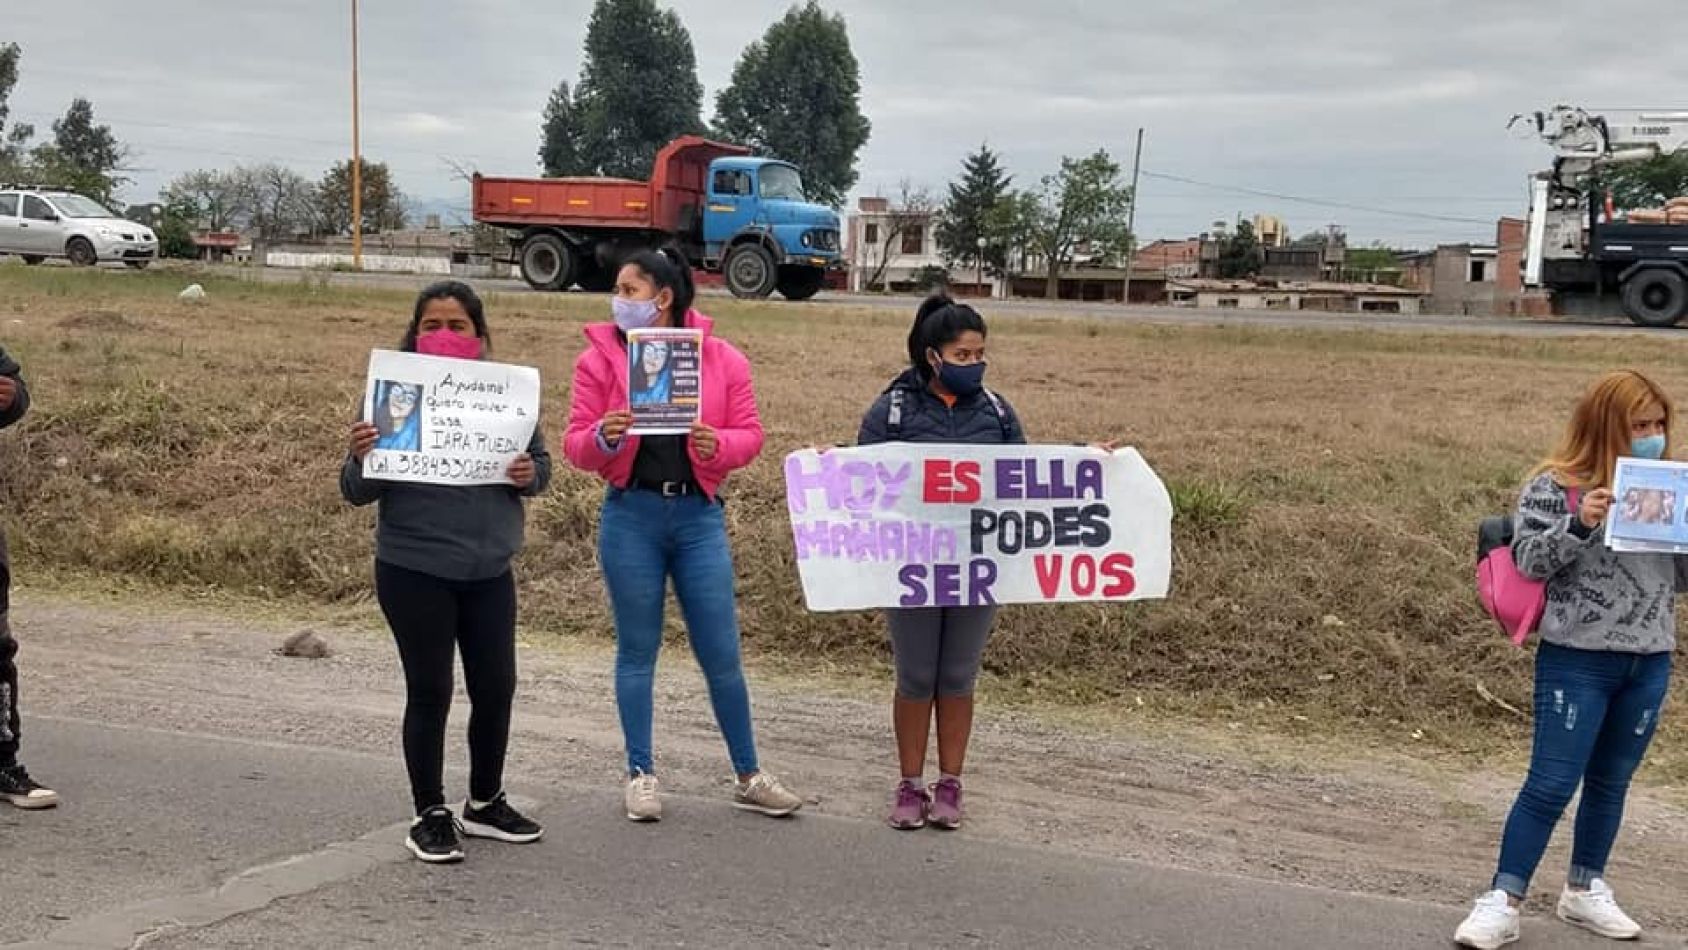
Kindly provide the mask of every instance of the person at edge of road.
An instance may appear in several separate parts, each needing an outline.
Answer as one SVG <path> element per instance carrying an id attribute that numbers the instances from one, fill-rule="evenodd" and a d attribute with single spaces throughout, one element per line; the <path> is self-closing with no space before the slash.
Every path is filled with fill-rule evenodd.
<path id="1" fill-rule="evenodd" d="M 997 609 L 993 606 L 894 608 L 886 611 L 897 679 L 892 718 L 901 773 L 888 821 L 893 828 L 912 831 L 929 825 L 949 831 L 959 828 L 963 817 L 961 777 L 973 723 L 975 682 Z M 987 330 L 982 315 L 940 293 L 919 306 L 906 344 L 910 367 L 894 379 L 863 416 L 856 443 L 864 446 L 896 441 L 926 443 L 1023 444 L 1027 441 L 1019 418 L 1008 401 L 984 387 Z M 923 782 L 928 742 L 935 718 L 940 778 L 928 788 Z M 1114 443 L 1097 443 L 1096 447 L 1112 452 Z"/>
<path id="2" fill-rule="evenodd" d="M 1652 740 L 1667 692 L 1675 643 L 1674 596 L 1688 585 L 1688 556 L 1613 552 L 1603 544 L 1601 528 L 1612 510 L 1615 467 L 1619 457 L 1668 458 L 1674 408 L 1658 385 L 1638 373 L 1625 371 L 1603 376 L 1581 397 L 1557 451 L 1539 466 L 1518 500 L 1512 552 L 1520 573 L 1546 582 L 1546 604 L 1535 665 L 1533 750 L 1528 775 L 1505 824 L 1492 890 L 1480 897 L 1454 937 L 1457 944 L 1473 948 L 1499 948 L 1520 938 L 1520 906 L 1558 820 L 1581 783 L 1569 876 L 1556 906 L 1562 920 L 1612 939 L 1637 939 L 1642 929 L 1620 909 L 1603 875 L 1620 825 L 1630 781 Z"/>
<path id="3" fill-rule="evenodd" d="M 524 541 L 524 497 L 538 496 L 550 481 L 551 460 L 538 425 L 528 447 L 507 468 L 511 485 L 453 486 L 391 482 L 364 478 L 361 463 L 380 437 L 376 425 L 366 420 L 354 424 L 340 479 L 342 495 L 352 506 L 379 503 L 374 574 L 377 598 L 395 638 L 406 682 L 403 748 L 417 816 L 407 837 L 407 847 L 425 863 L 451 863 L 464 859 L 458 833 L 512 843 L 537 842 L 543 828 L 510 806 L 502 786 L 516 678 L 515 625 L 518 601 L 510 562 Z M 481 300 L 467 284 L 445 280 L 421 291 L 399 350 L 435 356 L 480 360 L 490 351 L 491 341 Z M 460 650 L 471 711 L 468 724 L 469 792 L 459 821 L 445 804 L 443 785 L 444 744 L 453 691 L 454 653 Z"/>
<path id="4" fill-rule="evenodd" d="M 612 322 L 586 326 L 587 347 L 576 361 L 564 454 L 574 466 L 600 476 L 607 484 L 599 525 L 599 558 L 612 610 L 617 644 L 613 685 L 627 753 L 626 815 L 631 821 L 659 821 L 662 809 L 652 750 L 653 683 L 662 637 L 666 588 L 671 578 L 694 653 L 705 677 L 712 707 L 737 777 L 732 803 L 742 809 L 782 818 L 799 811 L 803 800 L 759 767 L 752 726 L 751 704 L 741 659 L 734 574 L 720 488 L 731 472 L 751 464 L 764 442 L 748 359 L 713 332 L 712 320 L 692 308 L 695 292 L 688 263 L 676 250 L 666 249 L 635 252 L 620 268 L 611 302 Z M 641 436 L 630 432 L 627 331 L 653 326 L 694 328 L 702 332 L 703 393 L 701 415 L 688 434 Z"/>
<path id="5" fill-rule="evenodd" d="M 9 622 L 10 573 L 8 552 L 4 532 L 0 529 L 0 798 L 19 808 L 30 810 L 51 808 L 59 804 L 59 794 L 34 780 L 18 759 L 21 727 L 18 700 L 17 642 L 11 634 Z M 30 407 L 30 397 L 18 363 L 0 347 L 0 428 L 8 427 L 21 419 Z"/>

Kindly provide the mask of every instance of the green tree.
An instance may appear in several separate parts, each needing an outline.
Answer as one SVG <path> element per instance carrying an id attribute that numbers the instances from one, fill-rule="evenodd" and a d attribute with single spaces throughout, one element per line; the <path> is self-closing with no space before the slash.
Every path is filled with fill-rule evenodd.
<path id="1" fill-rule="evenodd" d="M 1247 278 L 1258 274 L 1263 266 L 1263 253 L 1251 221 L 1241 220 L 1234 233 L 1222 239 L 1218 261 L 1218 276 L 1227 279 Z"/>
<path id="2" fill-rule="evenodd" d="M 1033 244 L 1047 266 L 1047 297 L 1058 297 L 1060 274 L 1073 263 L 1075 249 L 1082 243 L 1089 246 L 1095 259 L 1111 260 L 1127 252 L 1131 238 L 1126 224 L 1132 200 L 1131 187 L 1122 179 L 1120 166 L 1102 149 L 1083 159 L 1062 158 L 1060 173 L 1044 177 L 1039 196 L 1039 206 L 1032 232 Z"/>
<path id="3" fill-rule="evenodd" d="M 129 180 L 118 174 L 129 153 L 118 141 L 109 126 L 96 123 L 92 104 L 88 99 L 77 97 L 63 116 L 52 124 L 53 142 L 36 147 L 32 154 L 36 174 L 57 186 L 69 189 L 106 204 L 112 203 L 117 189 Z"/>
<path id="4" fill-rule="evenodd" d="M 155 229 L 159 244 L 160 257 L 178 259 L 196 259 L 199 253 L 193 239 L 199 212 L 193 204 L 180 201 L 166 201 L 164 219 Z"/>
<path id="5" fill-rule="evenodd" d="M 1010 245 L 993 225 L 992 217 L 1006 213 L 998 207 L 1009 194 L 1012 177 L 1001 166 L 1000 157 L 986 145 L 964 159 L 962 178 L 948 185 L 949 194 L 936 228 L 936 240 L 944 258 L 954 266 L 977 268 L 980 262 L 980 239 L 984 238 L 983 263 L 992 274 L 1001 274 L 1005 269 Z"/>
<path id="6" fill-rule="evenodd" d="M 18 82 L 21 57 L 21 47 L 14 43 L 0 45 L 0 179 L 19 177 L 26 144 L 34 135 L 34 127 L 25 123 L 17 123 L 8 131 L 5 126 L 9 116 L 9 97 Z"/>
<path id="7" fill-rule="evenodd" d="M 573 103 L 579 133 L 578 144 L 581 170 L 616 177 L 644 178 L 649 174 L 657 151 L 676 136 L 703 131 L 701 115 L 702 86 L 697 77 L 695 55 L 689 34 L 675 12 L 658 8 L 654 0 L 597 0 L 588 26 L 583 67 Z"/>
<path id="8" fill-rule="evenodd" d="M 386 163 L 363 161 L 361 169 L 362 232 L 368 234 L 402 229 L 405 225 L 404 197 L 394 184 Z M 330 167 L 316 190 L 315 221 L 323 233 L 338 235 L 350 233 L 352 218 L 351 159 Z"/>
<path id="9" fill-rule="evenodd" d="M 552 92 L 544 111 L 539 158 L 545 177 L 563 177 L 590 173 L 590 169 L 583 165 L 580 153 L 580 132 L 576 108 L 567 82 L 561 82 Z"/>
<path id="10" fill-rule="evenodd" d="M 826 12 L 813 0 L 801 6 L 794 6 L 758 40 L 747 46 L 734 68 L 730 85 L 717 95 L 715 125 L 721 136 L 750 146 L 759 153 L 791 162 L 801 169 L 808 198 L 834 206 L 840 205 L 857 179 L 857 155 L 870 136 L 871 124 L 861 113 L 859 67 L 851 48 L 844 17 Z"/>
<path id="11" fill-rule="evenodd" d="M 1009 274 L 1024 270 L 1034 245 L 1042 207 L 1041 199 L 1035 191 L 1013 191 L 1003 195 L 986 215 L 987 259 L 992 248 L 1001 248 L 1003 263 L 1000 273 Z"/>
<path id="12" fill-rule="evenodd" d="M 1688 150 L 1638 162 L 1610 166 L 1602 176 L 1605 187 L 1611 189 L 1616 207 L 1625 210 L 1659 207 L 1672 198 L 1688 196 Z"/>

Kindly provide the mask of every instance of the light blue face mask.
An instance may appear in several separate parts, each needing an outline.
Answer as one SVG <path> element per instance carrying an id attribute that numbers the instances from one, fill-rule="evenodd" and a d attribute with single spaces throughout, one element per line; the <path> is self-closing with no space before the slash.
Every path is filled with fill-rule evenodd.
<path id="1" fill-rule="evenodd" d="M 1666 439 L 1663 434 L 1649 436 L 1632 439 L 1631 447 L 1631 455 L 1636 458 L 1656 460 L 1662 457 L 1666 448 Z"/>

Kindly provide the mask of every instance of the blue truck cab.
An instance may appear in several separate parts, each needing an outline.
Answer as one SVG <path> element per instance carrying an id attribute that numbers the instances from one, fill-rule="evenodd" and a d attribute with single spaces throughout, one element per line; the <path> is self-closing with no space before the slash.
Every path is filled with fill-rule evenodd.
<path id="1" fill-rule="evenodd" d="M 764 297 L 775 288 L 789 299 L 804 299 L 816 293 L 824 283 L 827 270 L 841 267 L 841 221 L 835 210 L 806 201 L 799 170 L 789 163 L 763 158 L 734 156 L 715 159 L 710 165 L 702 231 L 704 257 L 723 272 L 727 286 L 738 297 Z"/>

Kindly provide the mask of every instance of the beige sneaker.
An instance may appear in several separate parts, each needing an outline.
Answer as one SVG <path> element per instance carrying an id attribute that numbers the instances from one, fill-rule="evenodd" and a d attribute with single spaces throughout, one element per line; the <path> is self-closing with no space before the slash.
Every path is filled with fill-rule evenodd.
<path id="1" fill-rule="evenodd" d="M 662 804 L 659 796 L 658 781 L 656 776 L 640 773 L 633 776 L 628 783 L 625 795 L 625 806 L 628 819 L 637 822 L 658 822 L 662 816 Z"/>
<path id="2" fill-rule="evenodd" d="M 783 787 L 777 779 L 764 772 L 759 772 L 747 782 L 735 785 L 734 807 L 774 817 L 783 817 L 793 814 L 802 807 L 803 801 L 799 796 Z"/>

